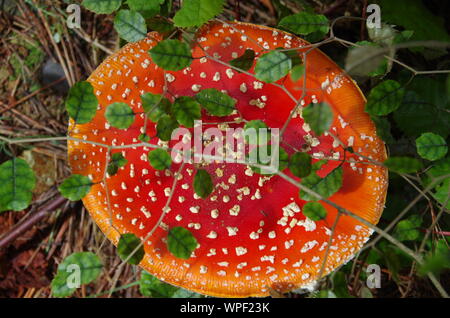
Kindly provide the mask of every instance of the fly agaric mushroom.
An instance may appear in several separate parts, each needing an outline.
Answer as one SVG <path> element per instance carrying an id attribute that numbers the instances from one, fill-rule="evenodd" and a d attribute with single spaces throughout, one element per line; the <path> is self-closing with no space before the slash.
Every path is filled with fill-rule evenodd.
<path id="1" fill-rule="evenodd" d="M 302 209 L 307 202 L 301 199 L 298 188 L 277 175 L 266 176 L 255 173 L 247 166 L 237 163 L 210 163 L 202 166 L 212 177 L 215 188 L 205 200 L 194 194 L 192 186 L 196 165 L 185 163 L 162 223 L 157 223 L 170 194 L 179 163 L 173 163 L 169 170 L 159 171 L 152 168 L 147 159 L 148 147 L 127 148 L 113 151 L 122 153 L 129 163 L 112 176 L 107 176 L 106 183 L 102 183 L 108 158 L 106 149 L 94 144 L 71 141 L 69 145 L 69 160 L 74 173 L 90 176 L 95 184 L 83 201 L 96 223 L 113 243 L 117 244 L 122 233 L 134 233 L 143 240 L 155 225 L 160 225 L 145 243 L 145 257 L 139 265 L 165 282 L 207 295 L 233 297 L 266 296 L 273 290 L 283 292 L 312 285 L 318 278 L 327 251 L 328 255 L 323 271 L 323 276 L 350 259 L 368 239 L 372 232 L 370 228 L 348 215 L 342 215 L 335 226 L 331 246 L 327 246 L 338 211 L 335 207 L 322 202 L 327 211 L 326 219 L 314 221 L 304 215 Z M 236 112 L 226 117 L 214 117 L 203 111 L 202 118 L 208 125 L 242 127 L 243 122 L 229 123 L 241 116 L 245 121 L 262 120 L 270 128 L 282 128 L 296 104 L 279 86 L 259 81 L 247 73 L 234 70 L 227 63 L 250 49 L 260 56 L 265 51 L 280 48 L 299 48 L 309 43 L 293 35 L 271 28 L 236 22 L 221 23 L 213 22 L 198 31 L 192 51 L 193 61 L 189 67 L 179 71 L 164 71 L 153 62 L 148 52 L 163 39 L 158 33 L 149 33 L 146 39 L 128 45 L 107 59 L 89 78 L 100 103 L 94 120 L 86 124 L 71 124 L 71 137 L 114 146 L 137 144 L 142 132 L 155 137 L 156 124 L 148 121 L 145 132 L 141 95 L 145 93 L 163 94 L 171 100 L 180 96 L 195 96 L 200 90 L 213 88 L 223 91 L 236 100 Z M 364 110 L 365 98 L 355 83 L 333 62 L 318 49 L 308 51 L 306 62 L 306 83 L 301 79 L 294 82 L 288 75 L 280 81 L 295 99 L 301 99 L 302 109 L 312 103 L 327 102 L 335 115 L 330 132 L 316 137 L 298 111 L 289 123 L 283 136 L 283 143 L 291 146 L 285 150 L 292 154 L 292 149 L 300 149 L 311 154 L 315 161 L 321 158 L 329 159 L 316 173 L 323 178 L 339 165 L 343 172 L 343 186 L 329 200 L 376 225 L 383 210 L 387 187 L 387 171 L 381 166 L 368 163 L 366 158 L 383 163 L 386 157 L 384 144 L 376 135 L 374 124 Z M 199 243 L 189 259 L 180 259 L 170 253 L 165 244 L 169 228 L 182 227 L 190 230 Z M 137 115 L 133 125 L 125 131 L 110 127 L 104 119 L 107 106 L 116 102 L 127 103 Z M 163 145 L 158 138 L 152 138 L 149 143 Z M 303 48 L 298 53 L 305 53 L 310 48 Z"/>

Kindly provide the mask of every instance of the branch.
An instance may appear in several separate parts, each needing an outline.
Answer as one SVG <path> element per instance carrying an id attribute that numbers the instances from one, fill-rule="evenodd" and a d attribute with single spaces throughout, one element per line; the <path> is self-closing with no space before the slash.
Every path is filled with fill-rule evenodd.
<path id="1" fill-rule="evenodd" d="M 44 218 L 50 213 L 68 201 L 67 199 L 59 195 L 56 199 L 50 201 L 42 206 L 38 211 L 23 219 L 8 232 L 4 234 L 0 237 L 0 249 L 6 248 L 10 244 L 20 236 L 27 231 Z"/>

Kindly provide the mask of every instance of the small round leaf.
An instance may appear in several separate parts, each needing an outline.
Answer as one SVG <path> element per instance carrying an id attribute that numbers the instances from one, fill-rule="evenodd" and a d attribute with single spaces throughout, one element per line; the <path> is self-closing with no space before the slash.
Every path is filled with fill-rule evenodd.
<path id="1" fill-rule="evenodd" d="M 422 169 L 422 163 L 417 159 L 409 157 L 389 157 L 384 163 L 389 169 L 390 170 L 399 173 L 413 173 L 417 172 Z"/>
<path id="2" fill-rule="evenodd" d="M 446 155 L 448 151 L 448 147 L 445 139 L 438 135 L 433 133 L 423 133 L 420 137 L 416 139 L 416 145 L 418 154 L 423 158 L 432 161 L 437 160 L 442 158 Z"/>
<path id="3" fill-rule="evenodd" d="M 128 104 L 120 102 L 109 105 L 106 110 L 105 116 L 111 126 L 120 129 L 128 129 L 133 123 L 135 119 L 135 115 L 133 111 Z"/>
<path id="4" fill-rule="evenodd" d="M 116 16 L 114 20 L 114 26 L 120 37 L 125 40 L 129 42 L 135 42 L 141 40 L 145 38 L 147 34 L 147 28 L 144 17 L 139 13 L 135 11 L 125 10 L 120 10 Z"/>
<path id="5" fill-rule="evenodd" d="M 19 211 L 26 209 L 29 205 L 32 199 L 32 190 L 35 188 L 36 180 L 34 173 L 25 160 L 17 158 L 5 162 L 0 165 L 0 212 L 8 210 Z"/>
<path id="6" fill-rule="evenodd" d="M 298 152 L 291 156 L 291 157 L 289 161 L 289 168 L 293 175 L 297 177 L 302 178 L 306 177 L 311 173 L 312 169 L 312 165 L 311 158 L 307 153 L 302 152 Z"/>
<path id="7" fill-rule="evenodd" d="M 172 160 L 170 154 L 166 151 L 162 149 L 156 149 L 150 152 L 149 151 L 148 158 L 150 163 L 152 167 L 158 170 L 162 170 L 169 169 L 172 163 Z"/>
<path id="8" fill-rule="evenodd" d="M 174 22 L 177 27 L 183 27 L 181 28 L 189 27 L 200 26 L 217 15 L 223 10 L 224 0 L 185 0 L 180 10 L 175 14 L 174 18 Z"/>
<path id="9" fill-rule="evenodd" d="M 169 230 L 167 240 L 167 244 L 169 252 L 173 254 L 175 257 L 183 259 L 189 259 L 191 256 L 193 251 L 197 248 L 198 244 L 197 240 L 189 230 L 182 227 L 175 227 Z"/>
<path id="10" fill-rule="evenodd" d="M 256 52 L 251 49 L 246 49 L 246 51 L 240 56 L 230 61 L 229 64 L 240 70 L 246 71 L 250 70 L 254 63 L 256 55 L 255 53 Z"/>
<path id="11" fill-rule="evenodd" d="M 291 77 L 292 81 L 296 82 L 300 80 L 300 79 L 304 77 L 305 71 L 305 66 L 302 64 L 294 66 L 291 70 Z"/>
<path id="12" fill-rule="evenodd" d="M 127 159 L 123 157 L 122 153 L 115 153 L 111 156 L 111 160 L 109 164 L 108 163 L 107 171 L 110 176 L 113 176 L 118 173 L 118 169 L 123 167 L 128 163 Z"/>
<path id="13" fill-rule="evenodd" d="M 144 257 L 145 253 L 144 248 L 141 244 L 141 241 L 135 234 L 129 233 L 121 235 L 117 249 L 119 257 L 124 261 L 128 259 L 128 263 L 134 265 L 138 265 Z M 132 253 L 137 249 L 137 250 L 133 255 Z"/>
<path id="14" fill-rule="evenodd" d="M 387 115 L 399 108 L 403 100 L 404 90 L 401 86 L 401 84 L 393 80 L 386 80 L 379 84 L 370 91 L 367 103 L 365 108 L 366 112 L 372 115 L 382 116 Z"/>
<path id="15" fill-rule="evenodd" d="M 213 116 L 221 116 L 221 117 L 230 115 L 235 109 L 236 100 L 232 98 L 228 95 L 214 88 L 205 89 L 198 93 L 196 96 L 197 101 Z"/>
<path id="16" fill-rule="evenodd" d="M 122 3 L 122 0 L 83 0 L 82 5 L 87 9 L 98 14 L 110 14 L 119 9 Z"/>
<path id="17" fill-rule="evenodd" d="M 56 297 L 66 297 L 71 295 L 75 290 L 82 286 L 75 286 L 78 284 L 88 284 L 95 280 L 100 274 L 103 266 L 98 256 L 90 252 L 81 252 L 72 254 L 65 258 L 62 263 L 58 266 L 58 270 L 56 275 L 52 282 L 52 294 Z M 75 282 L 74 277 L 80 280 Z"/>
<path id="18" fill-rule="evenodd" d="M 172 71 L 177 71 L 183 69 L 187 67 L 191 64 L 192 60 L 191 50 L 187 44 L 179 40 L 173 39 L 168 39 L 160 42 L 154 47 L 149 51 L 150 55 L 153 60 L 157 65 L 165 70 Z"/>
<path id="19" fill-rule="evenodd" d="M 176 287 L 161 281 L 147 272 L 146 271 L 142 271 L 141 277 L 139 281 L 140 291 L 142 295 L 146 297 L 159 298 L 171 298 L 174 294 L 174 293 L 180 289 Z"/>
<path id="20" fill-rule="evenodd" d="M 303 207 L 302 211 L 305 216 L 314 221 L 319 221 L 324 219 L 327 215 L 327 211 L 320 202 L 307 202 Z"/>
<path id="21" fill-rule="evenodd" d="M 77 201 L 83 199 L 90 191 L 93 184 L 89 177 L 75 174 L 65 180 L 58 188 L 61 194 L 66 198 L 72 201 Z"/>
<path id="22" fill-rule="evenodd" d="M 213 192 L 214 188 L 213 182 L 211 177 L 209 173 L 205 170 L 201 169 L 199 169 L 195 175 L 193 184 L 195 193 L 202 198 L 206 198 Z"/>
<path id="23" fill-rule="evenodd" d="M 288 74 L 292 67 L 292 62 L 291 58 L 287 55 L 279 51 L 272 51 L 261 56 L 258 60 L 255 67 L 255 77 L 260 80 L 264 82 L 270 83 L 275 82 L 282 78 Z"/>
<path id="24" fill-rule="evenodd" d="M 176 99 L 172 107 L 172 111 L 174 116 L 180 124 L 186 127 L 190 128 L 194 126 L 194 121 L 201 119 L 201 106 L 196 100 L 191 97 L 183 96 Z"/>
<path id="25" fill-rule="evenodd" d="M 321 198 L 328 198 L 338 191 L 342 187 L 343 181 L 343 171 L 342 167 L 338 167 L 333 170 L 327 175 L 323 178 L 319 177 L 315 172 L 302 179 L 301 184 L 311 190 L 315 192 L 321 196 Z M 306 201 L 314 201 L 320 199 L 317 196 L 310 194 L 303 190 L 300 190 L 300 198 Z"/>
<path id="26" fill-rule="evenodd" d="M 395 237 L 399 240 L 402 241 L 413 241 L 419 238 L 420 234 L 420 228 L 422 221 L 419 215 L 413 215 L 407 219 L 401 220 L 396 226 L 394 232 Z"/>
<path id="27" fill-rule="evenodd" d="M 97 110 L 98 102 L 97 98 L 94 93 L 94 90 L 92 86 L 89 82 L 78 82 L 73 85 L 70 90 L 67 98 L 65 104 L 66 109 L 70 117 L 78 124 L 84 124 L 89 122 L 93 119 L 95 115 Z"/>
<path id="28" fill-rule="evenodd" d="M 320 15 L 303 11 L 299 13 L 285 17 L 280 21 L 279 26 L 292 32 L 297 34 L 306 35 L 319 31 L 322 33 L 327 33 L 329 29 L 329 21 L 324 15 Z"/>
<path id="29" fill-rule="evenodd" d="M 308 123 L 315 134 L 319 136 L 323 134 L 324 132 L 329 130 L 333 122 L 333 113 L 330 106 L 326 103 L 318 103 L 316 104 L 311 104 L 304 108 L 302 113 L 304 120 Z"/>
<path id="30" fill-rule="evenodd" d="M 170 101 L 166 98 L 158 94 L 146 93 L 141 96 L 142 106 L 148 117 L 151 121 L 157 123 L 160 118 L 165 115 L 169 114 L 171 106 Z"/>
<path id="31" fill-rule="evenodd" d="M 135 11 L 141 13 L 146 19 L 151 18 L 158 14 L 160 11 L 160 1 L 158 0 L 127 0 L 127 3 L 129 7 L 132 11 Z"/>
<path id="32" fill-rule="evenodd" d="M 157 127 L 157 137 L 164 141 L 168 141 L 171 139 L 173 131 L 179 127 L 179 125 L 177 121 L 166 115 L 162 117 L 158 120 Z"/>

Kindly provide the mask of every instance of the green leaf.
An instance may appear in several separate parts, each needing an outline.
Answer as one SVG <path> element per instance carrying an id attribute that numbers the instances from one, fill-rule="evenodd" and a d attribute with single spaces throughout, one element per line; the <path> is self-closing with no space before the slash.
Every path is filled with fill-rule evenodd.
<path id="1" fill-rule="evenodd" d="M 360 291 L 360 297 L 363 298 L 374 298 L 373 294 L 372 293 L 369 288 L 365 287 L 362 287 Z"/>
<path id="2" fill-rule="evenodd" d="M 97 110 L 98 102 L 97 98 L 94 93 L 94 90 L 92 86 L 89 82 L 78 82 L 73 85 L 70 90 L 65 104 L 66 109 L 70 117 L 78 124 L 84 124 L 89 122 L 93 119 L 95 115 Z"/>
<path id="3" fill-rule="evenodd" d="M 197 248 L 198 244 L 197 240 L 189 230 L 182 227 L 175 227 L 170 229 L 168 234 L 167 241 L 167 245 L 169 252 L 178 258 L 185 259 L 189 259 L 191 256 L 193 251 Z"/>
<path id="4" fill-rule="evenodd" d="M 433 166 L 425 172 L 433 179 L 436 178 L 450 174 L 450 157 L 448 157 L 436 162 L 435 162 Z"/>
<path id="5" fill-rule="evenodd" d="M 122 234 L 119 240 L 117 249 L 119 257 L 124 261 L 128 258 L 128 263 L 134 265 L 138 265 L 144 257 L 145 253 L 144 248 L 141 244 L 141 241 L 135 234 L 129 233 L 125 234 Z M 137 250 L 133 255 L 132 253 L 137 249 Z"/>
<path id="6" fill-rule="evenodd" d="M 447 209 L 450 209 L 450 178 L 447 178 L 445 181 L 438 185 L 435 189 L 436 192 L 434 194 L 435 199 Z"/>
<path id="7" fill-rule="evenodd" d="M 331 299 L 337 298 L 333 291 L 329 290 L 321 290 L 319 291 L 314 292 L 311 294 L 311 298 L 333 298 Z"/>
<path id="8" fill-rule="evenodd" d="M 103 266 L 98 256 L 90 252 L 81 252 L 72 254 L 65 258 L 62 263 L 58 266 L 58 270 L 56 275 L 52 282 L 52 294 L 56 297 L 66 297 L 71 295 L 75 290 L 83 285 L 88 284 L 95 280 L 100 275 Z M 76 287 L 70 285 L 75 285 Z"/>
<path id="9" fill-rule="evenodd" d="M 407 30 L 412 30 L 415 32 L 411 37 L 411 41 L 434 40 L 449 42 L 450 41 L 450 37 L 446 31 L 444 19 L 438 15 L 432 13 L 422 0 L 399 0 L 395 1 L 387 0 L 378 0 L 381 7 L 382 17 L 384 21 L 404 27 Z M 421 21 L 421 23 L 417 23 L 416 21 Z"/>
<path id="10" fill-rule="evenodd" d="M 158 14 L 160 11 L 160 4 L 164 1 L 156 0 L 127 0 L 127 3 L 129 7 L 132 11 L 136 11 L 140 13 L 146 18 L 151 18 Z"/>
<path id="11" fill-rule="evenodd" d="M 129 42 L 135 42 L 141 40 L 145 38 L 147 34 L 147 28 L 144 17 L 139 13 L 134 11 L 126 10 L 120 10 L 117 14 L 114 20 L 114 26 L 120 37 L 125 40 Z"/>
<path id="12" fill-rule="evenodd" d="M 288 74 L 292 67 L 292 62 L 291 58 L 287 55 L 279 51 L 272 51 L 261 56 L 258 60 L 255 67 L 255 77 L 259 80 L 269 83 L 275 82 L 282 78 Z"/>
<path id="13" fill-rule="evenodd" d="M 433 133 L 423 133 L 420 137 L 416 139 L 416 145 L 418 154 L 423 158 L 432 161 L 437 160 L 443 158 L 447 154 L 448 150 L 447 144 L 444 138 L 440 136 Z"/>
<path id="14" fill-rule="evenodd" d="M 19 211 L 26 209 L 29 205 L 32 199 L 32 190 L 35 188 L 36 180 L 34 173 L 25 160 L 17 158 L 5 162 L 0 165 L 0 180 L 1 184 L 0 189 L 0 212 L 8 210 Z"/>
<path id="15" fill-rule="evenodd" d="M 174 22 L 177 27 L 181 27 L 183 28 L 188 27 L 201 26 L 209 20 L 220 14 L 223 9 L 224 1 L 222 0 L 184 0 L 181 9 L 175 14 L 174 18 Z"/>
<path id="16" fill-rule="evenodd" d="M 156 130 L 157 130 L 157 137 L 164 141 L 168 141 L 171 139 L 172 133 L 173 131 L 179 127 L 179 125 L 177 121 L 166 115 L 159 119 Z"/>
<path id="17" fill-rule="evenodd" d="M 113 176 L 117 174 L 119 168 L 121 168 L 125 166 L 128 162 L 129 161 L 125 158 L 123 156 L 121 153 L 115 153 L 113 154 L 112 154 L 110 163 L 108 165 L 107 169 L 107 173 L 111 176 Z"/>
<path id="18" fill-rule="evenodd" d="M 152 18 L 147 21 L 148 26 L 151 30 L 156 31 L 162 34 L 168 34 L 174 30 L 175 28 L 173 24 L 171 22 L 167 20 L 167 18 L 157 16 Z"/>
<path id="19" fill-rule="evenodd" d="M 138 140 L 143 141 L 141 142 L 146 142 L 148 143 L 151 139 L 149 135 L 148 137 L 148 135 L 144 133 L 145 134 L 141 134 L 138 136 Z"/>
<path id="20" fill-rule="evenodd" d="M 239 69 L 240 70 L 246 71 L 250 70 L 253 65 L 256 56 L 254 51 L 251 49 L 246 49 L 246 50 L 242 55 L 237 58 L 230 61 L 229 64 Z"/>
<path id="21" fill-rule="evenodd" d="M 320 202 L 307 202 L 303 207 L 302 211 L 305 216 L 314 221 L 319 221 L 324 219 L 327 215 L 327 211 Z"/>
<path id="22" fill-rule="evenodd" d="M 434 251 L 429 253 L 425 256 L 423 264 L 419 266 L 418 270 L 418 274 L 422 277 L 429 273 L 433 273 L 436 275 L 440 275 L 443 270 L 450 268 L 450 251 L 448 247 L 448 243 L 443 239 L 437 241 Z"/>
<path id="23" fill-rule="evenodd" d="M 82 4 L 85 8 L 98 14 L 110 14 L 119 9 L 122 3 L 122 0 L 83 0 Z"/>
<path id="24" fill-rule="evenodd" d="M 64 180 L 62 184 L 58 188 L 61 194 L 66 198 L 72 201 L 77 201 L 83 199 L 90 191 L 93 184 L 89 177 L 75 174 Z"/>
<path id="25" fill-rule="evenodd" d="M 149 93 L 146 93 L 141 96 L 142 106 L 149 119 L 153 122 L 157 123 L 160 118 L 165 115 L 169 114 L 171 106 L 171 104 L 169 100 L 161 95 Z"/>
<path id="26" fill-rule="evenodd" d="M 311 104 L 304 108 L 303 107 L 302 116 L 306 123 L 308 123 L 311 128 L 317 136 L 321 136 L 324 132 L 329 130 L 333 122 L 333 113 L 330 106 L 326 103 L 318 103 L 316 104 Z"/>
<path id="27" fill-rule="evenodd" d="M 349 298 L 353 297 L 349 294 L 348 285 L 345 274 L 342 272 L 336 272 L 333 276 L 333 291 L 336 297 L 339 298 Z"/>
<path id="28" fill-rule="evenodd" d="M 133 111 L 129 105 L 125 103 L 120 102 L 116 102 L 108 106 L 105 113 L 105 116 L 111 126 L 120 129 L 128 129 L 132 125 L 135 120 L 135 115 Z"/>
<path id="29" fill-rule="evenodd" d="M 372 121 L 375 123 L 376 128 L 377 136 L 387 143 L 392 143 L 395 141 L 394 138 L 391 133 L 391 125 L 389 121 L 386 117 L 372 116 L 370 116 Z"/>
<path id="30" fill-rule="evenodd" d="M 314 172 L 309 175 L 302 180 L 301 184 L 306 187 L 320 195 L 323 198 L 328 198 L 338 191 L 342 187 L 343 181 L 343 171 L 342 167 L 336 168 L 323 178 L 319 176 Z M 321 199 L 314 195 L 307 193 L 303 190 L 300 190 L 300 198 L 306 201 L 315 201 Z"/>
<path id="31" fill-rule="evenodd" d="M 286 55 L 291 58 L 292 66 L 293 69 L 296 66 L 302 65 L 303 62 L 300 53 L 296 50 L 288 50 L 282 51 L 285 49 L 282 47 L 276 49 L 279 50 Z"/>
<path id="32" fill-rule="evenodd" d="M 329 30 L 329 21 L 324 15 L 320 15 L 304 11 L 300 12 L 300 13 L 288 16 L 282 19 L 279 24 L 279 27 L 283 28 L 297 34 L 306 35 L 319 31 L 322 33 L 327 33 Z"/>
<path id="33" fill-rule="evenodd" d="M 265 145 L 263 146 L 256 147 L 248 154 L 248 161 L 252 170 L 259 174 L 275 174 L 276 171 L 271 172 L 277 167 L 272 167 L 272 145 Z M 281 147 L 279 147 L 278 167 L 277 171 L 283 171 L 288 167 L 289 161 L 289 156 L 287 152 Z M 266 166 L 267 171 L 263 171 L 260 167 L 253 166 L 250 164 L 257 164 Z M 268 162 L 263 162 L 261 156 L 267 156 Z M 256 161 L 254 160 L 256 157 Z"/>
<path id="34" fill-rule="evenodd" d="M 301 65 L 297 65 L 292 68 L 291 71 L 291 77 L 292 81 L 296 82 L 300 80 L 300 79 L 304 77 L 305 71 L 305 67 L 302 63 Z"/>
<path id="35" fill-rule="evenodd" d="M 253 120 L 247 122 L 244 127 L 245 140 L 247 144 L 256 145 L 264 145 L 270 142 L 271 136 L 267 125 L 263 121 L 259 120 Z"/>
<path id="36" fill-rule="evenodd" d="M 172 296 L 172 298 L 204 298 L 205 296 L 182 288 L 179 288 Z"/>
<path id="37" fill-rule="evenodd" d="M 403 157 L 391 157 L 387 159 L 384 163 L 389 169 L 390 170 L 399 173 L 413 173 L 417 172 L 422 169 L 422 163 L 417 159 L 409 157 Z"/>
<path id="38" fill-rule="evenodd" d="M 232 98 L 228 95 L 214 88 L 205 89 L 198 93 L 195 97 L 200 104 L 212 115 L 221 117 L 230 115 L 235 109 L 236 100 Z"/>
<path id="39" fill-rule="evenodd" d="M 172 163 L 172 160 L 170 154 L 166 151 L 162 149 L 156 149 L 148 153 L 148 158 L 150 163 L 152 167 L 158 170 L 162 170 L 169 169 Z"/>
<path id="40" fill-rule="evenodd" d="M 172 71 L 177 71 L 185 68 L 191 65 L 192 59 L 191 51 L 187 43 L 174 39 L 168 39 L 160 42 L 154 47 L 149 51 L 150 55 L 153 60 L 157 65 L 165 70 Z"/>
<path id="41" fill-rule="evenodd" d="M 204 199 L 208 197 L 213 191 L 214 187 L 212 179 L 210 175 L 207 171 L 203 169 L 199 169 L 196 174 L 194 178 L 193 184 L 195 193 L 199 196 Z"/>
<path id="42" fill-rule="evenodd" d="M 382 255 L 383 259 L 392 275 L 392 279 L 397 282 L 399 281 L 399 271 L 401 270 L 402 266 L 402 261 L 401 257 L 402 255 L 400 254 L 398 249 L 393 245 L 391 245 L 387 244 L 382 250 Z"/>
<path id="43" fill-rule="evenodd" d="M 71 287 L 67 284 L 68 274 L 64 272 L 58 272 L 53 279 L 51 283 L 51 288 L 52 296 L 55 297 L 59 298 L 68 297 L 72 295 L 76 290 L 76 288 L 72 287 Z"/>
<path id="44" fill-rule="evenodd" d="M 302 178 L 306 177 L 311 173 L 312 169 L 312 159 L 309 155 L 309 154 L 302 152 L 298 152 L 291 156 L 291 157 L 289 161 L 289 168 L 293 175 L 297 177 Z"/>
<path id="45" fill-rule="evenodd" d="M 394 120 L 402 132 L 409 136 L 416 137 L 420 136 L 421 133 L 431 132 L 438 134 L 446 138 L 449 134 L 450 130 L 448 128 L 450 125 L 450 112 L 444 109 L 439 108 L 435 103 L 431 101 L 425 95 L 424 97 L 413 91 L 408 91 L 405 96 L 402 104 L 398 110 L 394 112 Z M 444 95 L 446 94 L 439 93 L 439 95 Z"/>
<path id="46" fill-rule="evenodd" d="M 328 163 L 328 161 L 324 159 L 320 159 L 322 160 L 319 160 L 312 164 L 312 171 L 317 172 L 315 171 L 319 171 L 322 167 L 324 165 L 327 163 Z"/>
<path id="47" fill-rule="evenodd" d="M 186 127 L 190 128 L 194 126 L 194 121 L 201 119 L 201 106 L 193 97 L 183 96 L 176 99 L 172 107 L 172 111 L 174 116 L 180 124 Z"/>
<path id="48" fill-rule="evenodd" d="M 380 116 L 387 115 L 399 108 L 402 102 L 404 94 L 404 90 L 399 83 L 393 80 L 386 80 L 381 83 L 372 89 L 369 95 L 365 110 L 371 115 L 376 115 Z"/>
<path id="49" fill-rule="evenodd" d="M 157 298 L 171 298 L 179 289 L 179 288 L 166 283 L 161 281 L 155 277 L 145 271 L 142 271 L 141 277 L 139 281 L 140 291 L 141 294 L 146 297 Z"/>
<path id="50" fill-rule="evenodd" d="M 394 234 L 397 239 L 401 241 L 412 241 L 416 240 L 420 237 L 420 233 L 419 229 L 422 222 L 421 218 L 417 215 L 413 215 L 415 216 L 412 216 L 407 219 L 401 221 L 397 224 L 395 229 Z"/>

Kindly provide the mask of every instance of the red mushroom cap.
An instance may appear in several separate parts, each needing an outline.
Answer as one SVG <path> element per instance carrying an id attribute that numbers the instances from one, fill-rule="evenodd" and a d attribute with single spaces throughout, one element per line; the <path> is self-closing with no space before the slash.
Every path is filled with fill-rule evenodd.
<path id="1" fill-rule="evenodd" d="M 246 166 L 235 163 L 213 163 L 203 166 L 213 178 L 215 189 L 206 200 L 194 195 L 192 184 L 196 166 L 187 163 L 179 178 L 169 210 L 162 223 L 145 244 L 145 256 L 140 266 L 163 281 L 207 295 L 232 297 L 267 296 L 271 289 L 281 292 L 312 285 L 318 278 L 337 211 L 333 206 L 323 203 L 328 213 L 324 220 L 312 221 L 301 212 L 305 202 L 298 195 L 299 189 L 280 177 L 259 175 Z M 127 145 L 139 142 L 138 137 L 144 124 L 144 115 L 138 115 L 133 125 L 125 131 L 110 127 L 105 120 L 104 113 L 107 106 L 115 102 L 126 102 L 137 113 L 142 113 L 141 95 L 147 92 L 163 94 L 165 81 L 169 88 L 166 97 L 172 100 L 178 96 L 194 96 L 201 89 L 214 88 L 226 92 L 237 101 L 236 108 L 245 120 L 261 119 L 271 128 L 282 128 L 296 103 L 277 86 L 259 81 L 253 77 L 205 57 L 205 53 L 227 63 L 250 49 L 258 53 L 279 48 L 293 48 L 308 45 L 304 40 L 279 30 L 243 23 L 209 23 L 198 32 L 195 45 L 192 49 L 194 59 L 190 67 L 176 72 L 164 71 L 153 63 L 148 53 L 163 37 L 151 32 L 146 39 L 126 46 L 106 60 L 89 78 L 99 101 L 99 109 L 93 121 L 83 125 L 71 125 L 71 136 L 110 145 Z M 306 61 L 307 89 L 302 105 L 327 101 L 335 115 L 330 134 L 316 137 L 299 114 L 289 122 L 283 141 L 297 149 L 303 149 L 316 158 L 332 158 L 318 172 L 323 177 L 339 165 L 343 166 L 343 186 L 330 200 L 373 224 L 377 223 L 383 210 L 387 187 L 387 171 L 381 166 L 368 163 L 366 157 L 382 163 L 386 158 L 385 147 L 376 134 L 374 125 L 364 110 L 365 98 L 355 83 L 333 62 L 317 48 L 308 52 Z M 83 142 L 69 142 L 69 159 L 74 173 L 88 175 L 97 183 L 83 201 L 95 221 L 113 243 L 117 244 L 120 234 L 131 232 L 144 239 L 161 215 L 180 164 L 172 163 L 171 172 L 153 170 L 146 157 L 151 148 L 138 147 L 112 151 L 122 153 L 129 163 L 115 175 L 106 177 L 106 186 L 102 182 L 107 162 L 107 149 Z M 349 216 L 342 215 L 337 223 L 323 274 L 327 274 L 353 257 L 371 235 L 371 229 Z M 185 227 L 193 233 L 199 244 L 191 258 L 185 260 L 174 257 L 166 248 L 167 229 L 178 226 Z M 294 83 L 288 76 L 280 81 L 296 99 L 301 97 L 304 84 L 302 79 Z M 203 113 L 204 122 L 232 121 L 240 116 L 213 117 Z M 345 150 L 331 135 L 337 136 L 346 146 L 354 148 L 355 154 Z M 146 135 L 155 136 L 155 123 L 148 122 Z M 235 123 L 230 127 L 243 127 L 243 123 Z M 163 145 L 159 140 L 152 139 L 151 143 Z M 109 206 L 105 191 L 109 190 Z M 114 227 L 110 226 L 111 215 Z"/>

